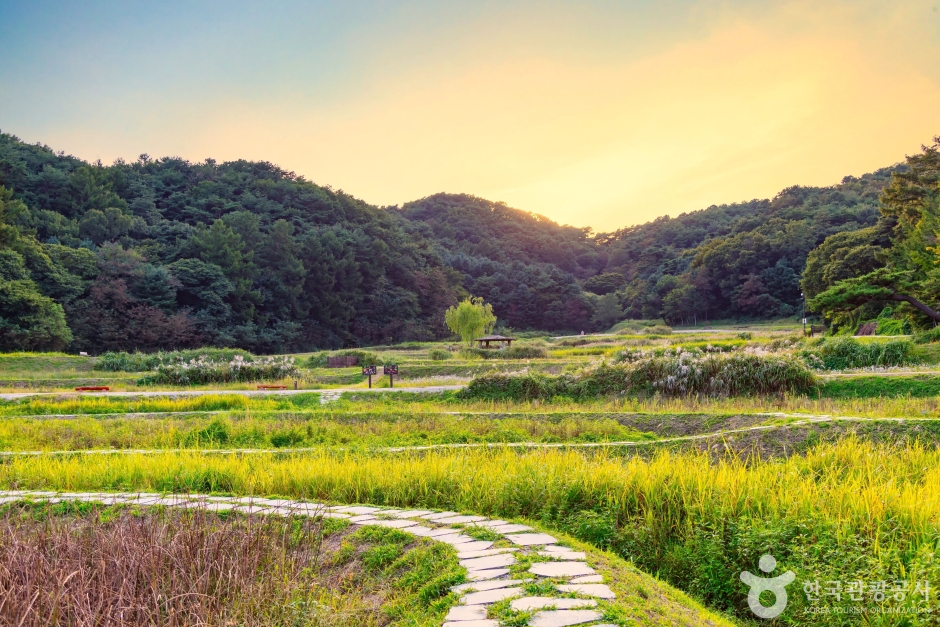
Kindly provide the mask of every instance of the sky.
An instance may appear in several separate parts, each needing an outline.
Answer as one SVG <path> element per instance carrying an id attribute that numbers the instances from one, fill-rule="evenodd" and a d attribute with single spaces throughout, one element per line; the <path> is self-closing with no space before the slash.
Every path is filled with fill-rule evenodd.
<path id="1" fill-rule="evenodd" d="M 547 216 L 562 223 L 608 231 L 717 204 L 768 197 L 791 185 L 829 185 L 903 160 L 940 132 L 940 0 L 759 2 L 746 0 L 571 1 L 567 2 L 488 1 L 196 2 L 57 2 L 0 0 L 0 130 L 88 160 L 136 160 L 137 156 L 264 160 L 378 205 L 397 205 L 439 192 L 468 193 Z"/>

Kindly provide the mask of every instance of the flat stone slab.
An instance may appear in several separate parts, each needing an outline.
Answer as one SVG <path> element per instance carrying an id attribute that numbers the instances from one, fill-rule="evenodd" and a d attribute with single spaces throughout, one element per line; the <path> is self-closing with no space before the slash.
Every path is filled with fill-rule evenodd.
<path id="1" fill-rule="evenodd" d="M 446 518 L 461 515 L 457 512 L 451 512 L 442 512 L 427 514 L 420 516 L 420 518 L 433 521 L 442 518 Z"/>
<path id="2" fill-rule="evenodd" d="M 590 566 L 580 562 L 539 562 L 532 565 L 529 570 L 531 573 L 545 577 L 572 577 L 597 574 Z"/>
<path id="3" fill-rule="evenodd" d="M 392 516 L 398 518 L 413 518 L 418 517 L 432 513 L 431 511 L 427 510 L 406 510 L 402 511 L 398 511 L 390 514 Z"/>
<path id="4" fill-rule="evenodd" d="M 433 538 L 437 541 L 444 542 L 456 546 L 474 542 L 474 538 L 464 535 L 455 533 L 450 535 L 436 536 Z"/>
<path id="5" fill-rule="evenodd" d="M 507 579 L 505 580 L 494 580 L 460 584 L 452 587 L 451 590 L 459 594 L 466 591 L 478 592 L 513 586 L 534 581 L 531 579 Z"/>
<path id="6" fill-rule="evenodd" d="M 511 554 L 492 555 L 491 556 L 460 560 L 459 564 L 468 570 L 480 570 L 505 567 L 515 563 L 515 556 Z"/>
<path id="7" fill-rule="evenodd" d="M 570 580 L 570 584 L 576 584 L 603 583 L 604 580 L 602 575 L 590 575 L 586 576 L 576 577 Z"/>
<path id="8" fill-rule="evenodd" d="M 485 520 L 485 518 L 480 516 L 453 516 L 451 517 L 434 519 L 434 522 L 438 524 L 448 525 L 459 524 L 467 524 Z"/>
<path id="9" fill-rule="evenodd" d="M 483 520 L 478 522 L 474 523 L 475 526 L 480 526 L 490 528 L 494 527 L 508 524 L 507 521 L 499 520 Z"/>
<path id="10" fill-rule="evenodd" d="M 474 582 L 495 579 L 509 574 L 509 569 L 505 568 L 499 568 L 497 569 L 490 569 L 473 571 L 469 572 L 466 578 L 470 581 Z"/>
<path id="11" fill-rule="evenodd" d="M 538 551 L 538 555 L 558 560 L 566 560 L 573 561 L 586 559 L 586 554 L 583 552 L 567 551 L 563 552 L 553 551 Z"/>
<path id="12" fill-rule="evenodd" d="M 604 615 L 599 612 L 591 610 L 550 610 L 537 612 L 529 622 L 529 627 L 566 627 L 595 621 L 600 619 Z"/>
<path id="13" fill-rule="evenodd" d="M 436 530 L 425 526 L 417 525 L 419 526 L 409 527 L 408 532 L 414 535 L 424 537 L 430 537 Z"/>
<path id="14" fill-rule="evenodd" d="M 520 533 L 518 534 L 508 535 L 504 536 L 515 544 L 522 546 L 547 545 L 556 543 L 558 541 L 555 538 L 547 534 L 539 533 Z"/>
<path id="15" fill-rule="evenodd" d="M 523 532 L 528 531 L 532 531 L 532 528 L 528 526 L 520 524 L 505 524 L 493 526 L 490 528 L 499 533 L 505 534 Z"/>
<path id="16" fill-rule="evenodd" d="M 353 515 L 355 516 L 368 514 L 372 514 L 381 510 L 382 509 L 377 507 L 357 506 L 349 506 L 345 507 L 331 507 L 330 511 L 340 512 Z"/>
<path id="17" fill-rule="evenodd" d="M 506 587 L 506 588 L 470 593 L 464 596 L 461 600 L 461 605 L 484 605 L 491 604 L 506 599 L 521 595 L 523 592 L 521 588 L 515 587 Z"/>
<path id="18" fill-rule="evenodd" d="M 369 521 L 373 521 L 377 520 L 375 516 L 369 515 L 356 515 L 349 519 L 353 523 L 360 523 Z"/>
<path id="19" fill-rule="evenodd" d="M 596 607 L 597 601 L 590 599 L 577 599 L 563 598 L 541 597 L 526 597 L 513 600 L 510 605 L 513 610 L 520 611 L 529 611 L 542 609 L 548 607 L 553 607 L 558 610 L 565 609 L 573 609 L 589 607 Z"/>
<path id="20" fill-rule="evenodd" d="M 430 537 L 436 537 L 441 536 L 454 535 L 459 533 L 458 531 L 450 528 L 435 528 L 427 535 Z"/>
<path id="21" fill-rule="evenodd" d="M 603 599 L 611 599 L 616 598 L 615 594 L 606 584 L 569 584 L 556 586 L 560 592 L 572 592 Z"/>
<path id="22" fill-rule="evenodd" d="M 472 551 L 483 551 L 489 549 L 493 546 L 493 542 L 489 541 L 472 541 L 459 545 L 459 549 L 461 552 Z"/>
<path id="23" fill-rule="evenodd" d="M 515 552 L 519 549 L 507 548 L 503 548 L 466 551 L 462 549 L 468 545 L 460 545 L 461 551 L 457 555 L 458 559 L 468 559 Z"/>
<path id="24" fill-rule="evenodd" d="M 451 608 L 445 619 L 448 621 L 465 621 L 486 619 L 487 615 L 487 608 L 482 605 L 459 605 Z"/>
<path id="25" fill-rule="evenodd" d="M 403 520 L 373 520 L 370 524 L 384 527 L 401 529 L 410 527 L 417 526 L 417 523 L 413 521 Z"/>
<path id="26" fill-rule="evenodd" d="M 499 624 L 496 620 L 487 619 L 483 620 L 479 620 L 455 622 L 445 622 L 442 627 L 499 627 Z"/>

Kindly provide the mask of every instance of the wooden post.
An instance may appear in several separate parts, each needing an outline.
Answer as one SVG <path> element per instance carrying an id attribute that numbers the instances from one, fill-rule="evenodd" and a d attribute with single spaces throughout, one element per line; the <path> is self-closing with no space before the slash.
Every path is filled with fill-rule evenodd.
<path id="1" fill-rule="evenodd" d="M 394 387 L 393 380 L 394 375 L 393 374 L 389 374 L 390 384 L 390 388 L 392 388 Z"/>
<path id="2" fill-rule="evenodd" d="M 371 390 L 372 386 L 372 376 L 371 372 L 368 376 L 368 386 Z"/>
<path id="3" fill-rule="evenodd" d="M 294 390 L 298 390 L 298 380 L 294 380 Z"/>

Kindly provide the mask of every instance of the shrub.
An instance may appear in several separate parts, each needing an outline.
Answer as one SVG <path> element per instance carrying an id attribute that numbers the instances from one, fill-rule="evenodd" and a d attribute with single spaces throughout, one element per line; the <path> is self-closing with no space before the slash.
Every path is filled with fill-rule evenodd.
<path id="1" fill-rule="evenodd" d="M 880 335 L 891 336 L 902 335 L 906 335 L 910 333 L 910 325 L 906 320 L 892 319 L 879 319 L 878 321 L 876 334 Z"/>
<path id="2" fill-rule="evenodd" d="M 940 342 L 940 327 L 935 327 L 926 331 L 916 334 L 913 341 L 920 344 Z"/>
<path id="3" fill-rule="evenodd" d="M 518 346 L 499 350 L 471 348 L 462 349 L 460 354 L 465 357 L 488 359 L 529 359 L 546 358 L 548 355 L 545 349 L 532 346 Z"/>
<path id="4" fill-rule="evenodd" d="M 288 356 L 252 357 L 246 359 L 240 355 L 236 355 L 230 360 L 214 360 L 204 356 L 180 363 L 162 364 L 157 367 L 155 372 L 138 380 L 139 385 L 160 384 L 190 385 L 195 384 L 245 382 L 265 380 L 274 380 L 295 376 L 297 372 L 293 358 Z"/>
<path id="5" fill-rule="evenodd" d="M 655 325 L 650 327 L 643 329 L 642 333 L 649 335 L 667 335 L 672 334 L 673 330 L 671 327 L 664 325 Z"/>
<path id="6" fill-rule="evenodd" d="M 914 343 L 908 339 L 899 339 L 882 342 L 862 342 L 850 337 L 836 337 L 834 338 L 823 338 L 813 348 L 803 351 L 802 356 L 811 367 L 818 369 L 837 370 L 853 368 L 885 367 L 907 365 L 915 362 L 914 351 Z"/>
<path id="7" fill-rule="evenodd" d="M 165 352 L 147 353 L 107 352 L 95 360 L 93 368 L 96 370 L 118 372 L 142 372 L 156 369 L 162 365 L 176 364 L 202 358 L 214 361 L 230 361 L 237 356 L 247 359 L 254 359 L 253 355 L 247 351 L 241 349 L 221 348 L 205 348 L 199 349 Z"/>
<path id="8" fill-rule="evenodd" d="M 429 351 L 429 359 L 436 361 L 442 361 L 450 359 L 451 355 L 449 351 L 442 349 L 433 349 Z"/>
<path id="9" fill-rule="evenodd" d="M 383 365 L 388 362 L 373 352 L 357 349 L 345 349 L 340 351 L 330 352 L 321 352 L 311 355 L 306 362 L 306 367 L 310 368 L 327 367 L 327 357 L 344 356 L 354 356 L 358 358 L 360 366 L 365 365 Z"/>
<path id="10" fill-rule="evenodd" d="M 803 361 L 792 357 L 745 354 L 709 355 L 679 350 L 668 355 L 642 357 L 630 363 L 616 364 L 604 363 L 574 375 L 551 377 L 539 374 L 514 375 L 490 374 L 475 378 L 458 396 L 466 398 L 497 400 L 521 400 L 550 399 L 556 396 L 575 398 L 588 398 L 611 395 L 659 394 L 665 396 L 680 396 L 697 395 L 714 397 L 795 394 L 808 393 L 816 384 L 816 378 Z"/>

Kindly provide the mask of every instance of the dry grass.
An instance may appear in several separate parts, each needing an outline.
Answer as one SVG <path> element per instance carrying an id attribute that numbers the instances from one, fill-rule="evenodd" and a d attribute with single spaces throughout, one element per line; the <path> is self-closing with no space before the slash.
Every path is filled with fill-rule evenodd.
<path id="1" fill-rule="evenodd" d="M 12 507 L 0 520 L 0 625 L 22 627 L 54 625 L 122 626 L 127 625 L 311 625 L 369 624 L 375 621 L 364 615 L 352 620 L 325 617 L 312 592 L 324 577 L 319 568 L 324 559 L 322 521 L 230 517 L 224 518 L 202 511 L 155 511 L 140 515 L 129 511 L 95 510 L 49 516 L 46 509 Z M 375 614 L 376 607 L 369 607 L 365 614 Z"/>

